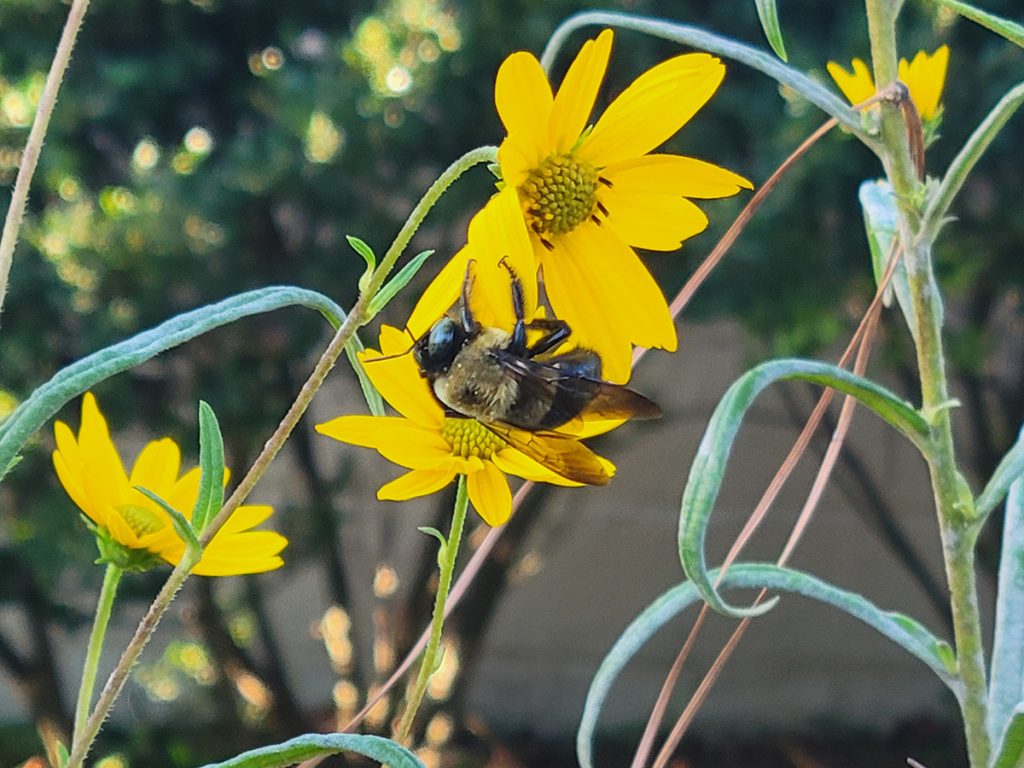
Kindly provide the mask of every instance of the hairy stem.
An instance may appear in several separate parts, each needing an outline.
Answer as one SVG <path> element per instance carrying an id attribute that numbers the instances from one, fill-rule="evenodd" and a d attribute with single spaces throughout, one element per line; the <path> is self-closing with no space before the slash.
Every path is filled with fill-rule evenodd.
<path id="1" fill-rule="evenodd" d="M 34 174 L 62 80 L 69 64 L 71 53 L 88 7 L 88 0 L 73 0 L 55 55 L 48 73 L 19 167 L 0 241 L 0 310 L 2 310 L 15 248 L 27 202 L 30 184 Z"/>
<path id="2" fill-rule="evenodd" d="M 448 187 L 467 170 L 477 164 L 492 160 L 495 156 L 495 147 L 484 147 L 470 151 L 457 160 L 434 182 L 414 209 L 366 287 L 324 351 L 289 409 L 236 489 L 199 536 L 199 542 L 204 548 L 249 495 L 282 448 L 356 331 L 366 320 L 368 307 L 374 295 L 429 211 Z M 81 741 L 75 745 L 66 768 L 80 768 L 90 747 L 126 682 L 131 671 L 174 597 L 180 589 L 201 553 L 197 553 L 193 559 L 184 558 L 174 569 L 145 615 L 102 690 L 95 709 L 84 726 Z"/>
<path id="3" fill-rule="evenodd" d="M 882 104 L 882 138 L 885 145 L 884 163 L 899 204 L 901 242 L 905 243 L 907 275 L 916 317 L 915 341 L 923 411 L 932 426 L 926 453 L 941 531 L 946 572 L 949 585 L 959 674 L 964 687 L 960 700 L 971 767 L 986 768 L 991 750 L 987 728 L 987 681 L 979 615 L 974 552 L 978 528 L 969 493 L 964 493 L 965 485 L 957 469 L 951 425 L 949 396 L 941 332 L 943 309 L 932 266 L 931 237 L 920 229 L 919 213 L 912 204 L 920 188 L 903 121 L 894 105 Z M 878 87 L 888 86 L 897 76 L 897 55 L 895 39 L 895 17 L 898 9 L 888 0 L 865 0 L 875 78 Z"/>
<path id="4" fill-rule="evenodd" d="M 79 741 L 87 719 L 95 685 L 101 653 L 117 589 L 123 573 L 121 568 L 113 564 L 108 564 L 105 573 L 97 606 L 96 613 L 88 644 L 86 658 L 76 705 L 72 743 L 73 748 Z"/>
<path id="5" fill-rule="evenodd" d="M 398 741 L 404 743 L 408 740 L 416 714 L 425 695 L 428 683 L 440 660 L 439 656 L 446 604 L 452 581 L 468 507 L 467 481 L 465 474 L 459 477 L 451 528 L 448 539 L 439 558 L 439 580 L 432 617 L 430 635 L 420 666 L 414 688 L 409 697 L 398 728 L 397 737 Z"/>

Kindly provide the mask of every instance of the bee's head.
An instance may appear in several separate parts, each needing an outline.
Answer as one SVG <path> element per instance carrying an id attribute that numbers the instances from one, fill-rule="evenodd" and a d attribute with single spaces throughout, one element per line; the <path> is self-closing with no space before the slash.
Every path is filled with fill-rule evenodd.
<path id="1" fill-rule="evenodd" d="M 423 376 L 438 375 L 447 371 L 455 357 L 466 341 L 467 335 L 463 328 L 450 318 L 444 317 L 436 322 L 429 332 L 416 341 L 413 347 L 413 356 Z"/>

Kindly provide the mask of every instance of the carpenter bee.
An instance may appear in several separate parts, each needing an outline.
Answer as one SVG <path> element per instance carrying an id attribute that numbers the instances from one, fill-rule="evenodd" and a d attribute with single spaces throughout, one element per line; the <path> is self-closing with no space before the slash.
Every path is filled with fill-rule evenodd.
<path id="1" fill-rule="evenodd" d="M 611 479 L 596 455 L 569 434 L 557 431 L 586 416 L 597 419 L 658 418 L 662 411 L 656 404 L 629 388 L 601 380 L 601 359 L 592 349 L 576 348 L 563 352 L 556 351 L 571 335 L 570 327 L 559 319 L 536 319 L 526 322 L 522 283 L 504 258 L 501 262 L 510 275 L 515 324 L 511 331 L 481 325 L 472 314 L 469 298 L 473 262 L 468 263 L 457 318 L 446 316 L 436 322 L 428 332 L 414 342 L 412 352 L 422 377 L 428 381 L 436 398 L 449 412 L 475 419 L 515 448 L 562 477 L 582 484 L 603 485 Z"/>

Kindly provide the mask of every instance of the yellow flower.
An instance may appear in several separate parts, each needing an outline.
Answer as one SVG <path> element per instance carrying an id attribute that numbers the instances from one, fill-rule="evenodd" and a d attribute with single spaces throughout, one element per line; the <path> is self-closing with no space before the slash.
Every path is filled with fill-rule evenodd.
<path id="1" fill-rule="evenodd" d="M 928 122 L 940 114 L 940 100 L 944 84 L 949 58 L 949 47 L 943 44 L 931 56 L 920 50 L 911 62 L 901 58 L 898 64 L 898 76 L 907 86 L 911 97 L 923 122 Z M 842 92 L 852 104 L 858 104 L 873 96 L 876 90 L 871 73 L 864 61 L 855 58 L 852 62 L 852 74 L 834 61 L 827 62 L 828 71 Z"/>
<path id="2" fill-rule="evenodd" d="M 555 315 L 569 324 L 581 345 L 598 351 L 605 365 L 605 378 L 619 383 L 628 380 L 632 345 L 676 349 L 676 334 L 672 318 L 660 289 L 632 248 L 669 251 L 707 227 L 708 219 L 689 198 L 708 199 L 730 196 L 752 185 L 740 176 L 695 158 L 649 153 L 678 131 L 712 96 L 725 75 L 721 60 L 705 53 L 680 55 L 651 68 L 626 88 L 591 126 L 590 116 L 607 67 L 613 36 L 609 29 L 583 45 L 555 95 L 535 56 L 516 51 L 503 62 L 495 83 L 495 102 L 507 134 L 497 153 L 504 189 L 487 204 L 525 221 L 536 265 L 541 269 L 548 300 Z M 454 300 L 461 276 L 451 269 L 437 278 L 444 282 L 429 298 Z M 437 316 L 447 308 L 435 300 L 421 314 Z M 531 283 L 535 272 L 519 272 L 525 283 Z M 501 259 L 502 252 L 492 252 L 491 261 Z"/>
<path id="3" fill-rule="evenodd" d="M 151 555 L 172 564 L 179 563 L 186 547 L 175 531 L 168 515 L 162 508 L 135 488 L 142 487 L 156 494 L 187 518 L 191 517 L 199 491 L 200 469 L 195 468 L 179 477 L 181 453 L 178 445 L 168 437 L 153 441 L 144 446 L 128 475 L 110 436 L 106 421 L 91 392 L 83 397 L 81 423 L 77 439 L 65 422 L 55 424 L 56 449 L 53 453 L 53 462 L 61 483 L 75 504 L 104 534 L 122 547 L 141 555 Z M 279 554 L 287 544 L 285 537 L 273 531 L 251 530 L 269 517 L 274 510 L 267 505 L 242 505 L 207 546 L 193 573 L 210 577 L 264 572 L 280 567 L 284 562 Z"/>
<path id="4" fill-rule="evenodd" d="M 394 417 L 347 415 L 316 426 L 318 432 L 343 442 L 375 449 L 385 458 L 411 470 L 378 489 L 377 497 L 382 500 L 401 501 L 433 493 L 450 484 L 458 474 L 467 475 L 467 488 L 470 501 L 483 520 L 493 527 L 505 523 L 511 514 L 511 493 L 505 474 L 514 475 L 528 480 L 566 486 L 581 485 L 561 476 L 511 445 L 503 438 L 475 419 L 447 414 L 432 394 L 428 383 L 420 375 L 410 351 L 411 339 L 406 332 L 384 325 L 380 334 L 380 351 L 367 350 L 359 355 L 367 374 L 383 397 L 401 415 Z M 573 439 L 553 438 L 545 434 L 508 429 L 519 440 L 550 446 L 552 452 L 579 451 L 590 460 L 597 459 L 609 477 L 614 473 L 614 466 Z M 587 437 L 607 430 L 622 422 L 587 421 L 574 432 L 574 437 Z"/>

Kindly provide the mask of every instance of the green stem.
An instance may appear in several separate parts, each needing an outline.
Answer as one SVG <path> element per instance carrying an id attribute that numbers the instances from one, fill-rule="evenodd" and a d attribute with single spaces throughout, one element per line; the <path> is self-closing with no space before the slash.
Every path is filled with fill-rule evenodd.
<path id="1" fill-rule="evenodd" d="M 77 743 L 84 729 L 92 699 L 102 649 L 117 589 L 123 573 L 122 568 L 109 563 L 106 569 L 87 650 L 80 688 L 76 705 L 72 745 Z"/>
<path id="2" fill-rule="evenodd" d="M 785 64 L 768 52 L 707 31 L 701 28 L 660 19 L 625 13 L 598 11 L 590 11 L 577 14 L 563 21 L 550 37 L 540 60 L 545 71 L 549 71 L 558 52 L 573 32 L 587 26 L 613 27 L 638 31 L 645 34 L 711 52 L 744 64 L 791 88 L 827 114 L 833 117 L 874 151 L 878 152 L 881 146 L 877 139 L 865 132 L 859 115 L 831 91 L 798 70 Z"/>
<path id="3" fill-rule="evenodd" d="M 930 239 L 920 227 L 919 211 L 912 205 L 919 187 L 902 117 L 895 105 L 882 103 L 882 139 L 885 146 L 883 161 L 898 201 L 900 236 L 905 248 L 905 264 L 916 317 L 915 341 L 922 396 L 922 411 L 932 426 L 926 453 L 941 532 L 945 565 L 950 591 L 959 676 L 964 686 L 960 699 L 971 767 L 987 768 L 991 748 L 987 728 L 987 686 L 975 571 L 974 550 L 979 526 L 965 484 L 957 468 L 950 416 L 950 403 L 942 339 L 943 308 L 933 269 Z M 898 77 L 895 24 L 898 5 L 889 0 L 865 0 L 876 87 L 884 88 Z"/>
<path id="4" fill-rule="evenodd" d="M 495 147 L 482 147 L 468 153 L 454 162 L 428 190 L 414 209 L 354 306 L 341 324 L 290 407 L 248 471 L 220 511 L 207 525 L 198 541 L 204 548 L 248 496 L 265 473 L 308 408 L 310 403 L 356 331 L 366 320 L 369 303 L 420 224 L 441 195 L 457 178 L 474 165 L 496 158 Z M 93 712 L 84 726 L 80 742 L 74 746 L 66 768 L 80 768 L 102 724 L 123 688 L 131 671 L 174 597 L 183 585 L 195 563 L 195 559 L 183 558 L 173 571 L 148 609 L 100 694 Z"/>
<path id="5" fill-rule="evenodd" d="M 438 664 L 446 601 L 451 587 L 456 561 L 468 508 L 468 500 L 466 476 L 461 474 L 459 478 L 450 534 L 439 558 L 440 574 L 433 612 L 429 640 L 423 656 L 414 688 L 408 699 L 398 730 L 398 741 L 403 743 L 407 741 L 416 715 L 425 694 L 429 680 L 435 671 Z"/>
<path id="6" fill-rule="evenodd" d="M 16 178 L 0 241 L 0 310 L 2 310 L 15 248 L 27 201 L 31 181 L 35 171 L 63 77 L 69 64 L 71 53 L 88 7 L 88 0 L 73 0 L 56 52 L 46 79 Z"/>

